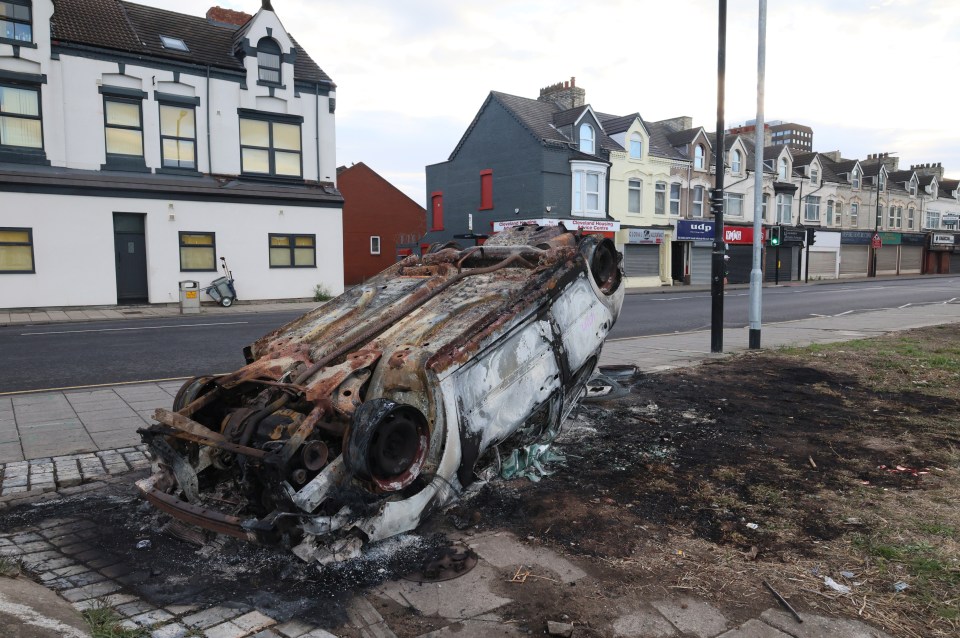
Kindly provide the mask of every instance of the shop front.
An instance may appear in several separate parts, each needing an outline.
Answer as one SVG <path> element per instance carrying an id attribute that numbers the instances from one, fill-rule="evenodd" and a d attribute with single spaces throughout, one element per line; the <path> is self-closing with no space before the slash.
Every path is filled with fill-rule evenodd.
<path id="1" fill-rule="evenodd" d="M 673 229 L 653 228 L 625 228 L 616 233 L 616 243 L 622 251 L 624 269 L 627 287 L 659 286 L 671 282 L 669 253 Z"/>
<path id="2" fill-rule="evenodd" d="M 840 235 L 840 254 L 839 277 L 867 277 L 870 270 L 871 244 L 873 231 L 858 230 L 842 231 Z"/>
<path id="3" fill-rule="evenodd" d="M 924 273 L 929 274 L 943 274 L 960 272 L 960 269 L 954 268 L 953 259 L 957 259 L 957 266 L 960 266 L 960 247 L 958 243 L 960 239 L 960 234 L 944 232 L 934 232 L 929 234 L 929 240 Z"/>
<path id="4" fill-rule="evenodd" d="M 671 243 L 671 256 L 673 279 L 686 284 L 699 285 L 710 285 L 711 281 L 712 255 L 712 245 L 714 234 L 714 222 L 707 220 L 682 220 L 677 220 L 674 240 Z"/>
<path id="5" fill-rule="evenodd" d="M 881 243 L 881 248 L 875 249 L 876 275 L 880 276 L 885 275 L 897 275 L 899 270 L 899 250 L 901 243 L 901 233 L 897 232 L 879 232 Z"/>
<path id="6" fill-rule="evenodd" d="M 927 242 L 927 237 L 926 233 L 901 233 L 899 274 L 920 274 L 923 270 L 925 249 Z"/>

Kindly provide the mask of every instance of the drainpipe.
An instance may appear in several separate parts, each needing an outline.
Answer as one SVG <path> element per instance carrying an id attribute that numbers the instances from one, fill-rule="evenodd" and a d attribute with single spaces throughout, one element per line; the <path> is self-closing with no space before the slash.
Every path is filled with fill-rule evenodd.
<path id="1" fill-rule="evenodd" d="M 211 105 L 210 86 L 210 67 L 208 64 L 206 67 L 206 131 L 208 158 L 208 174 L 213 174 L 212 165 L 212 154 L 211 141 L 210 118 Z"/>
<path id="2" fill-rule="evenodd" d="M 315 101 L 316 129 L 315 134 L 317 165 L 317 181 L 319 185 L 321 179 L 320 156 L 319 127 L 320 127 L 319 104 L 319 83 L 315 83 Z"/>

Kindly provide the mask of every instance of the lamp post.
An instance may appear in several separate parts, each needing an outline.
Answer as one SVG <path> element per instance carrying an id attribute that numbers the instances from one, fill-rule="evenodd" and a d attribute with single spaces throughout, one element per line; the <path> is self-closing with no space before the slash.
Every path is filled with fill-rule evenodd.
<path id="1" fill-rule="evenodd" d="M 727 0 L 719 0 L 718 39 L 717 106 L 717 120 L 715 162 L 716 166 L 715 175 L 716 181 L 711 200 L 715 223 L 711 266 L 711 352 L 718 353 L 723 352 L 723 319 L 725 252 L 723 221 L 724 143 L 724 103 Z"/>

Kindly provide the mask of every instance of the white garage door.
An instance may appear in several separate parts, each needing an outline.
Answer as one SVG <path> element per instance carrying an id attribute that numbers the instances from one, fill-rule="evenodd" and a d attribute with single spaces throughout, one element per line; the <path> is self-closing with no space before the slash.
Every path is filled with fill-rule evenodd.
<path id="1" fill-rule="evenodd" d="M 812 251 L 809 255 L 809 279 L 832 279 L 836 278 L 836 261 L 838 253 L 834 251 Z"/>
<path id="2" fill-rule="evenodd" d="M 901 246 L 900 267 L 900 274 L 911 273 L 920 273 L 922 269 L 923 246 Z"/>
<path id="3" fill-rule="evenodd" d="M 869 246 L 865 245 L 845 245 L 841 247 L 840 277 L 862 277 L 867 275 L 869 260 Z"/>

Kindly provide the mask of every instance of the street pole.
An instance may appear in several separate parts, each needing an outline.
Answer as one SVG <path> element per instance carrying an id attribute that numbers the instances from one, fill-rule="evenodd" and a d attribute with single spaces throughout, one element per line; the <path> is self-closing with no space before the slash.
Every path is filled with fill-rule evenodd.
<path id="1" fill-rule="evenodd" d="M 763 240 L 763 167 L 764 115 L 765 61 L 766 0 L 759 0 L 758 46 L 757 97 L 757 110 L 755 130 L 755 159 L 754 163 L 755 177 L 753 264 L 750 279 L 750 324 L 748 341 L 750 349 L 759 349 L 761 345 L 762 286 L 763 274 L 761 265 Z"/>
<path id="2" fill-rule="evenodd" d="M 715 157 L 715 187 L 712 200 L 715 224 L 714 240 L 712 247 L 711 326 L 711 352 L 718 353 L 723 352 L 723 336 L 725 249 L 723 219 L 724 145 L 724 101 L 727 0 L 719 0 L 718 41 L 717 104 L 717 123 Z"/>
<path id="3" fill-rule="evenodd" d="M 881 162 L 878 167 L 878 173 L 876 179 L 876 199 L 875 222 L 875 230 L 874 234 L 878 234 L 882 213 L 880 201 L 880 180 L 882 175 L 883 167 L 882 160 L 877 160 Z M 877 250 L 873 245 L 871 237 L 870 251 L 871 255 L 871 267 L 868 276 L 873 277 L 877 277 Z"/>

